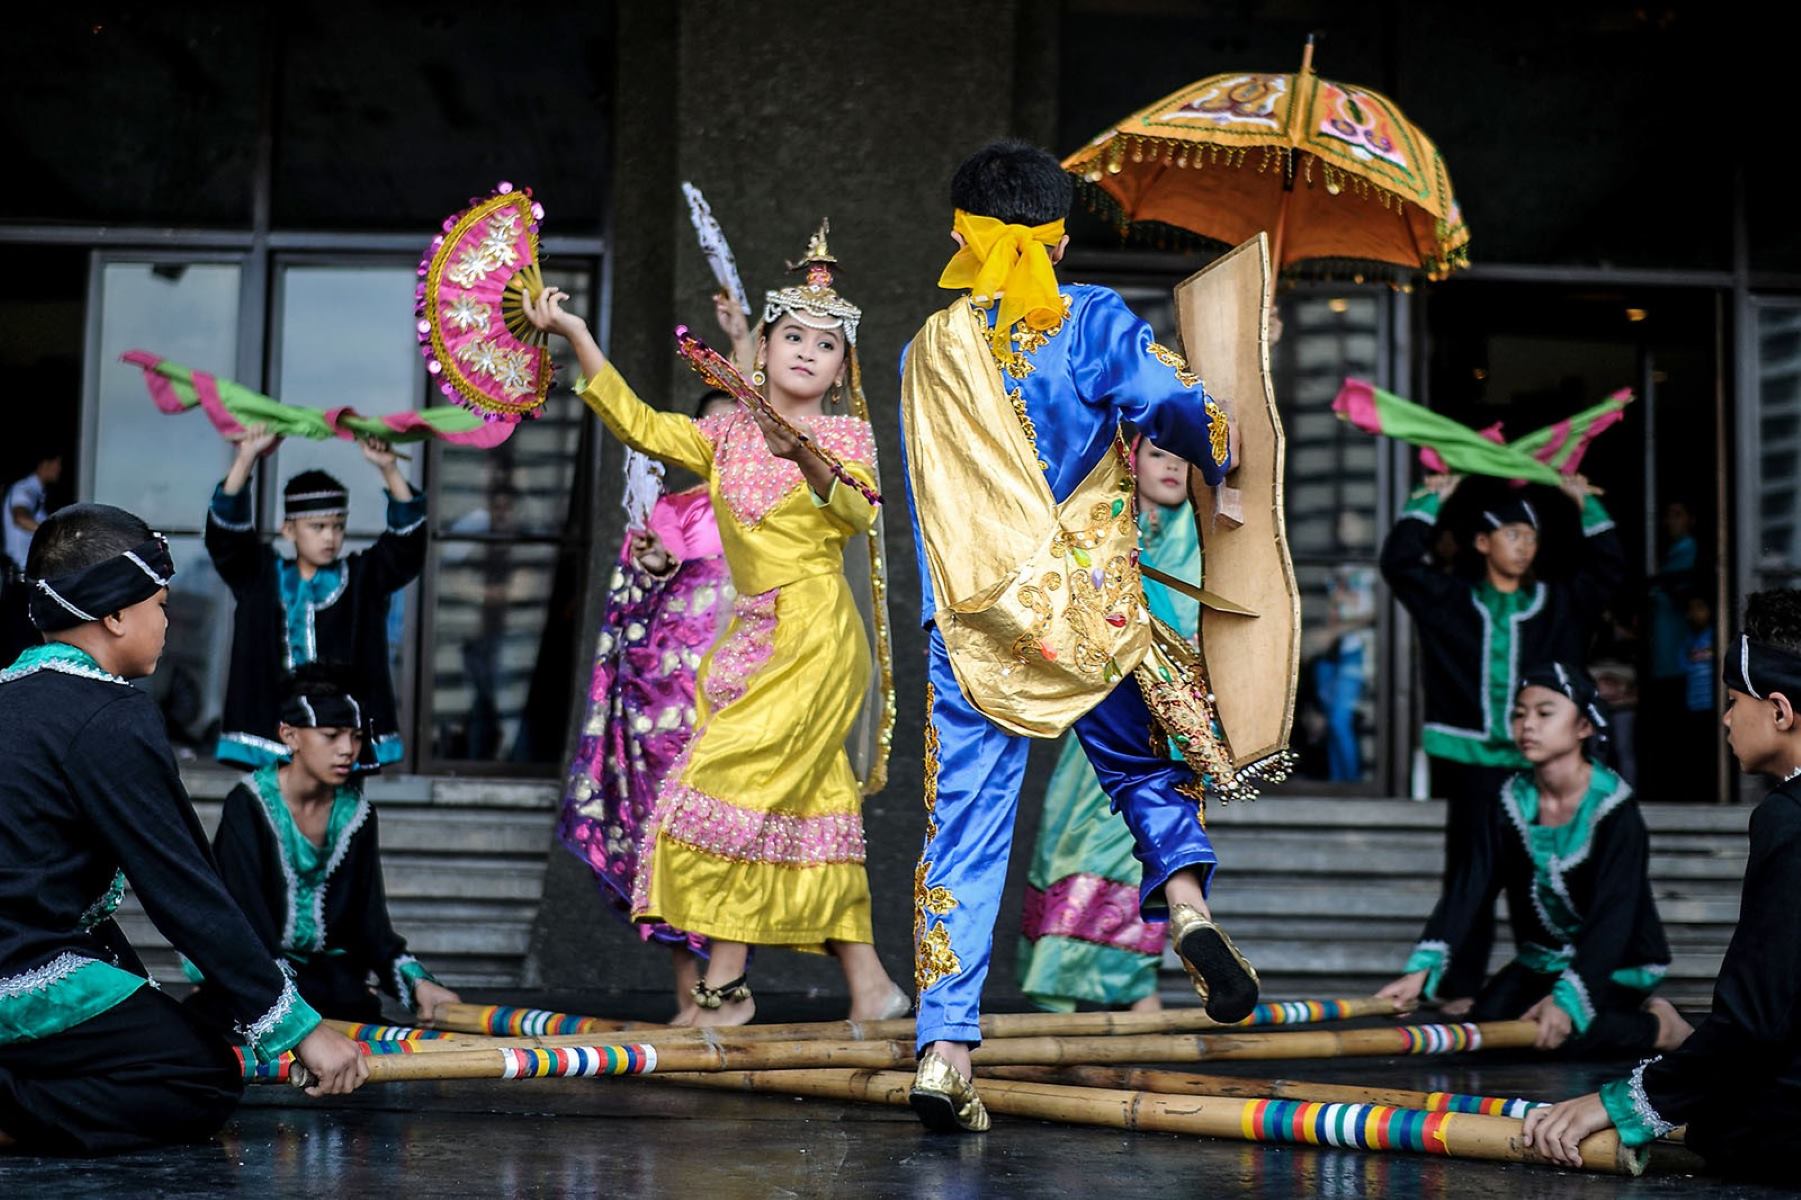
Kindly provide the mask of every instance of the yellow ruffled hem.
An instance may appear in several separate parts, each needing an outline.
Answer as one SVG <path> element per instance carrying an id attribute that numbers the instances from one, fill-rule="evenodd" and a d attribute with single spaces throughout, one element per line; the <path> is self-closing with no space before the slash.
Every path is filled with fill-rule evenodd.
<path id="1" fill-rule="evenodd" d="M 658 835 L 651 865 L 650 889 L 644 906 L 632 915 L 641 922 L 659 921 L 712 938 L 754 945 L 769 945 L 825 954 L 828 942 L 874 943 L 868 875 L 861 861 L 797 866 L 723 859 Z M 671 880 L 680 880 L 680 888 L 668 885 Z"/>

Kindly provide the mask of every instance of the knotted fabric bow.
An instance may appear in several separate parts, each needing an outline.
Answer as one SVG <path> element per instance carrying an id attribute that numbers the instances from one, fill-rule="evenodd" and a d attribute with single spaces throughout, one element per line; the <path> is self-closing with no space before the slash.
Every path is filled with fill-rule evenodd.
<path id="1" fill-rule="evenodd" d="M 1062 302 L 1049 250 L 1064 239 L 1064 222 L 1059 220 L 1031 227 L 956 210 L 952 228 L 964 241 L 941 275 L 940 288 L 969 290 L 974 301 L 985 305 L 999 298 L 1000 308 L 990 337 L 997 353 L 1009 353 L 1012 325 L 1023 320 L 1030 329 L 1046 330 L 1062 320 Z"/>

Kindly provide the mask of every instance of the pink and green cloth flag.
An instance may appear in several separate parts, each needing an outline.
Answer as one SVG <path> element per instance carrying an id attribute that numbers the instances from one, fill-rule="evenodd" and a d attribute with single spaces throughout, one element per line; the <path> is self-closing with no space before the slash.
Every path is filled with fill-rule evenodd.
<path id="1" fill-rule="evenodd" d="M 502 443 L 516 427 L 513 423 L 484 421 L 479 413 L 455 404 L 365 418 L 350 407 L 319 409 L 282 403 L 235 382 L 175 363 L 143 350 L 131 350 L 122 355 L 124 361 L 142 369 L 151 398 L 162 412 L 174 414 L 201 407 L 221 435 L 231 436 L 244 432 L 248 426 L 259 424 L 280 437 L 300 437 L 313 440 L 375 438 L 392 443 L 416 442 L 435 437 L 454 444 L 486 450 Z"/>
<path id="2" fill-rule="evenodd" d="M 1597 435 L 1623 419 L 1624 409 L 1634 399 L 1630 389 L 1621 389 L 1594 406 L 1512 442 L 1504 442 L 1499 423 L 1480 432 L 1359 379 L 1347 379 L 1332 406 L 1341 419 L 1369 433 L 1391 437 L 1419 447 L 1421 461 L 1429 471 L 1480 475 L 1557 486 L 1577 472 L 1587 448 Z"/>

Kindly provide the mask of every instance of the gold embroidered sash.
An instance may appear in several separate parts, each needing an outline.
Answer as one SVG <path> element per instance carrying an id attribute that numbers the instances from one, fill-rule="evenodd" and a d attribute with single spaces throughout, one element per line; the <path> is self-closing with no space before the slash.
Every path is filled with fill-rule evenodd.
<path id="1" fill-rule="evenodd" d="M 1015 734 L 1056 738 L 1143 661 L 1152 637 L 1137 562 L 1137 530 L 1129 456 L 1120 438 L 1064 503 L 1055 502 L 988 349 L 986 322 L 961 298 L 928 320 L 910 349 L 901 392 L 914 506 L 937 605 L 936 619 L 959 684 L 970 701 L 999 726 Z"/>

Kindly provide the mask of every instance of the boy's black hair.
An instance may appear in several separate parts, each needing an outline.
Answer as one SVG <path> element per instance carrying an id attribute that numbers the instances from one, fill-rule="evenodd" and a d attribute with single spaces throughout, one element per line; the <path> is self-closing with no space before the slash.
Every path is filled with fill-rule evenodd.
<path id="1" fill-rule="evenodd" d="M 105 504 L 81 503 L 64 507 L 46 519 L 33 534 L 25 568 L 27 575 L 39 579 L 53 579 L 105 562 L 139 546 L 152 536 L 152 531 L 141 519 L 126 510 Z"/>
<path id="2" fill-rule="evenodd" d="M 348 695 L 355 696 L 353 673 L 347 665 L 328 661 L 315 660 L 296 667 L 286 678 L 283 685 L 283 702 L 290 702 L 301 696 L 312 697 L 336 698 Z"/>
<path id="3" fill-rule="evenodd" d="M 728 403 L 735 403 L 734 399 L 730 393 L 720 389 L 709 389 L 700 394 L 695 403 L 693 412 L 696 417 L 703 415 L 708 406 L 717 401 L 724 401 Z"/>
<path id="4" fill-rule="evenodd" d="M 284 487 L 284 496 L 329 491 L 348 491 L 345 485 L 329 473 L 321 470 L 308 470 L 296 474 L 287 481 Z"/>
<path id="5" fill-rule="evenodd" d="M 975 215 L 991 217 L 1007 223 L 1034 226 L 1066 218 L 1073 199 L 1073 178 L 1048 151 L 1021 140 L 1007 139 L 990 143 L 970 156 L 954 171 L 949 192 L 953 207 Z"/>
<path id="6" fill-rule="evenodd" d="M 1751 594 L 1746 601 L 1743 631 L 1752 641 L 1776 647 L 1801 656 L 1801 589 L 1772 589 Z"/>

